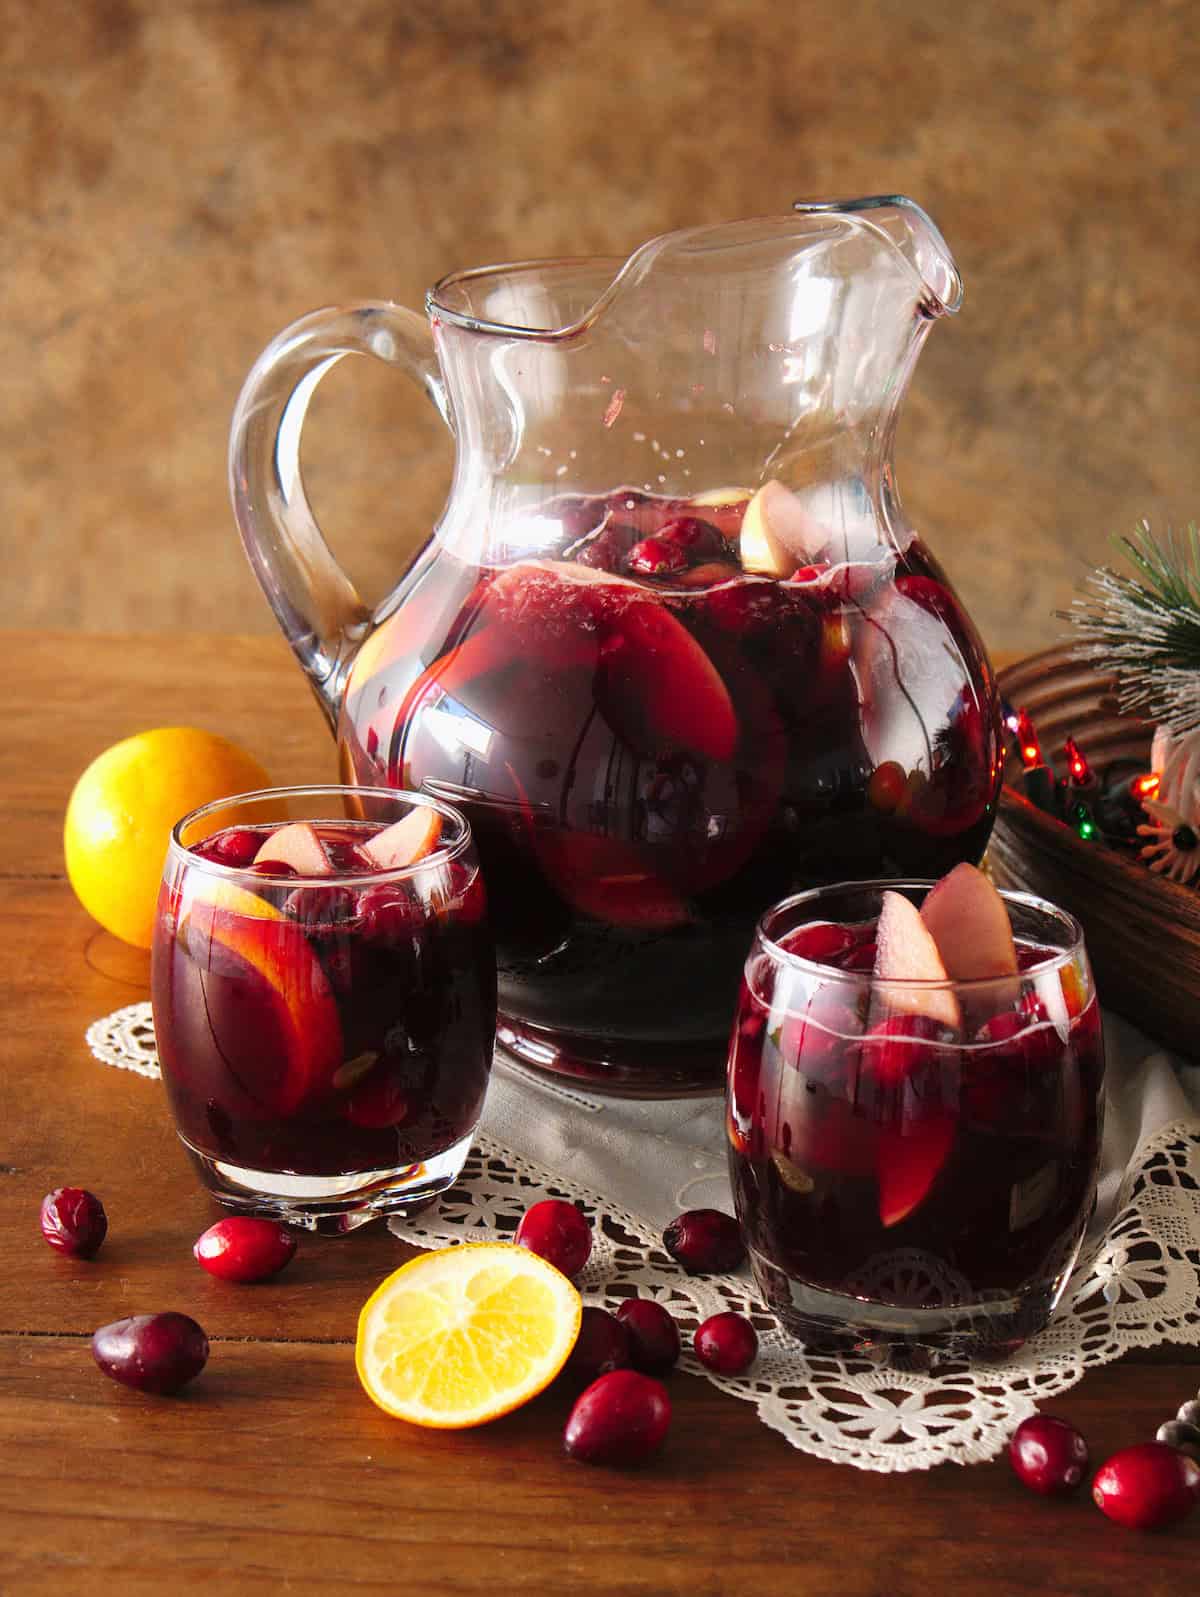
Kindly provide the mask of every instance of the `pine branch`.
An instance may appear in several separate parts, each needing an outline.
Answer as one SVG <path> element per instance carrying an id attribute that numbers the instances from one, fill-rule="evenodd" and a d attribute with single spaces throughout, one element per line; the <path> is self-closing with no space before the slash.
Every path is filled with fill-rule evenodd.
<path id="1" fill-rule="evenodd" d="M 1088 594 L 1059 615 L 1073 624 L 1084 641 L 1083 653 L 1116 672 L 1119 708 L 1165 725 L 1176 735 L 1200 728 L 1200 530 L 1193 521 L 1181 535 L 1169 530 L 1161 543 L 1144 523 L 1133 535 L 1114 540 L 1139 575 L 1133 577 L 1102 566 L 1087 579 Z"/>

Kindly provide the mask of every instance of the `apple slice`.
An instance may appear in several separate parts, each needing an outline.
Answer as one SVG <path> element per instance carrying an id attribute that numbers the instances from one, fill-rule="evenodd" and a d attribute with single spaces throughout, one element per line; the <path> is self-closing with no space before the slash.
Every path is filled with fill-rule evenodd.
<path id="1" fill-rule="evenodd" d="M 196 1058 L 216 1060 L 260 1111 L 280 1117 L 292 1115 L 307 1098 L 327 1088 L 343 1060 L 343 1040 L 337 1005 L 331 986 L 302 928 L 264 899 L 229 882 L 197 877 L 182 912 L 178 941 L 190 956 L 188 968 L 197 974 L 194 1006 L 204 1045 L 194 1050 Z"/>
<path id="2" fill-rule="evenodd" d="M 882 995 L 890 1012 L 925 1015 L 955 1030 L 960 1026 L 961 1015 L 957 997 L 946 987 L 931 984 L 947 983 L 950 979 L 935 942 L 915 906 L 899 892 L 884 890 L 876 931 L 876 956 L 874 974 L 877 983 L 889 984 Z"/>
<path id="3" fill-rule="evenodd" d="M 430 853 L 436 845 L 442 830 L 442 816 L 433 806 L 420 805 L 413 808 L 407 815 L 360 845 L 361 852 L 380 870 L 396 870 L 412 865 Z"/>
<path id="4" fill-rule="evenodd" d="M 669 610 L 654 601 L 640 600 L 627 606 L 606 626 L 595 696 L 609 725 L 646 758 L 682 748 L 716 761 L 730 760 L 739 740 L 738 718 L 724 680 L 700 644 Z"/>
<path id="5" fill-rule="evenodd" d="M 305 821 L 284 825 L 270 835 L 257 852 L 254 859 L 254 865 L 289 865 L 297 874 L 307 877 L 330 877 L 336 873 L 314 827 Z"/>
<path id="6" fill-rule="evenodd" d="M 704 518 L 716 526 L 726 539 L 733 540 L 738 537 L 747 504 L 753 496 L 752 490 L 740 487 L 727 487 L 708 490 L 693 496 L 689 502 L 689 506 L 702 512 Z"/>
<path id="7" fill-rule="evenodd" d="M 880 1128 L 877 1155 L 877 1176 L 879 1216 L 883 1227 L 895 1226 L 909 1216 L 925 1199 L 945 1162 L 954 1140 L 956 1119 L 943 1111 L 907 1125 L 903 1130 L 892 1127 Z"/>
<path id="8" fill-rule="evenodd" d="M 935 942 L 948 976 L 956 981 L 1009 977 L 1018 974 L 1016 950 L 1007 909 L 993 884 L 974 866 L 964 861 L 955 867 L 934 886 L 922 904 L 920 918 Z"/>
<path id="9" fill-rule="evenodd" d="M 745 571 L 787 579 L 800 567 L 812 563 L 829 542 L 828 531 L 806 511 L 798 497 L 777 480 L 772 479 L 763 485 L 747 503 L 741 525 L 739 541 L 742 566 Z"/>

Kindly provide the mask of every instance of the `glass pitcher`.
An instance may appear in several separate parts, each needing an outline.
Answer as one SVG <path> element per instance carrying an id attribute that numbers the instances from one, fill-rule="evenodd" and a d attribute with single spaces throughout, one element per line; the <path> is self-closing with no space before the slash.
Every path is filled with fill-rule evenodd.
<path id="1" fill-rule="evenodd" d="M 999 789 L 1001 740 L 997 692 L 981 641 L 941 570 L 904 518 L 891 461 L 898 408 L 931 323 L 960 306 L 961 281 L 938 229 L 911 200 L 882 197 L 796 206 L 793 214 L 675 232 L 642 245 L 628 260 L 557 259 L 453 273 L 427 295 L 428 321 L 389 302 L 321 310 L 284 330 L 254 366 L 234 412 L 230 463 L 236 517 L 252 565 L 337 737 L 344 781 L 424 790 L 466 811 L 483 861 L 498 946 L 502 1043 L 523 1062 L 623 1093 L 661 1096 L 718 1088 L 743 959 L 757 915 L 787 893 L 840 879 L 938 874 L 984 851 Z M 371 612 L 327 549 L 303 493 L 298 450 L 305 409 L 321 374 L 348 352 L 398 365 L 425 389 L 457 441 L 453 486 L 440 520 L 389 598 Z"/>

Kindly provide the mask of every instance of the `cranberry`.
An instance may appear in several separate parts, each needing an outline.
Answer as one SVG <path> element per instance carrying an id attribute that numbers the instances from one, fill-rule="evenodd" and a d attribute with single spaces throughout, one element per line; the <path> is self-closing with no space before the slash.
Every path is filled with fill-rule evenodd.
<path id="1" fill-rule="evenodd" d="M 110 1377 L 137 1390 L 159 1394 L 173 1393 L 200 1373 L 208 1359 L 209 1343 L 201 1327 L 190 1317 L 178 1312 L 164 1312 L 159 1314 L 131 1316 L 100 1328 L 94 1333 L 91 1344 L 93 1357 L 101 1370 Z"/>
<path id="2" fill-rule="evenodd" d="M 726 1272 L 737 1268 L 745 1257 L 745 1249 L 737 1222 L 734 1218 L 720 1211 L 705 1208 L 685 1211 L 669 1223 L 663 1234 L 663 1242 L 668 1253 L 690 1274 Z"/>
<path id="3" fill-rule="evenodd" d="M 622 1321 L 603 1307 L 588 1305 L 583 1307 L 580 1329 L 575 1346 L 564 1367 L 565 1376 L 575 1384 L 586 1385 L 600 1376 L 629 1366 L 631 1361 L 631 1345 L 629 1330 Z"/>
<path id="4" fill-rule="evenodd" d="M 89 1258 L 97 1252 L 105 1238 L 107 1230 L 107 1219 L 101 1200 L 85 1188 L 62 1187 L 53 1191 L 42 1200 L 40 1215 L 41 1230 L 46 1241 L 52 1248 L 75 1257 Z"/>
<path id="5" fill-rule="evenodd" d="M 1066 1421 L 1048 1415 L 1036 1414 L 1019 1424 L 1009 1444 L 1009 1459 L 1015 1474 L 1028 1488 L 1045 1495 L 1062 1494 L 1073 1490 L 1080 1484 L 1088 1464 L 1089 1455 L 1086 1442 L 1078 1430 Z"/>
<path id="6" fill-rule="evenodd" d="M 700 518 L 691 516 L 681 516 L 668 521 L 657 531 L 657 539 L 687 550 L 691 559 L 700 560 L 717 559 L 728 550 L 726 541 L 712 524 Z"/>
<path id="7" fill-rule="evenodd" d="M 194 847 L 192 851 L 200 857 L 229 867 L 244 869 L 253 864 L 255 857 L 267 834 L 262 830 L 235 827 L 218 832 Z"/>
<path id="8" fill-rule="evenodd" d="M 265 1218 L 248 1216 L 230 1216 L 214 1224 L 199 1237 L 193 1248 L 194 1258 L 209 1274 L 224 1280 L 242 1283 L 261 1281 L 277 1274 L 290 1262 L 296 1251 L 296 1239 L 284 1226 Z"/>
<path id="9" fill-rule="evenodd" d="M 1096 1503 L 1109 1518 L 1129 1528 L 1153 1529 L 1181 1520 L 1191 1511 L 1200 1496 L 1200 1465 L 1163 1442 L 1153 1441 L 1129 1447 L 1114 1454 L 1097 1471 L 1092 1484 L 1092 1494 Z"/>
<path id="10" fill-rule="evenodd" d="M 780 939 L 780 946 L 787 952 L 817 963 L 840 963 L 840 958 L 852 950 L 856 945 L 854 934 L 848 926 L 830 922 L 813 922 L 794 929 Z"/>
<path id="11" fill-rule="evenodd" d="M 572 1203 L 559 1199 L 546 1199 L 534 1204 L 522 1217 L 515 1236 L 516 1243 L 537 1254 L 570 1278 L 581 1272 L 589 1257 L 592 1245 L 591 1228 L 583 1213 Z"/>
<path id="12" fill-rule="evenodd" d="M 659 536 L 642 539 L 630 549 L 625 560 L 626 569 L 635 574 L 648 576 L 667 577 L 682 571 L 688 564 L 687 551 L 678 543 L 672 542 Z"/>
<path id="13" fill-rule="evenodd" d="M 673 1317 L 663 1306 L 649 1299 L 629 1298 L 617 1308 L 617 1317 L 627 1328 L 630 1338 L 630 1360 L 635 1369 L 649 1375 L 665 1374 L 677 1363 L 681 1349 L 680 1336 Z"/>
<path id="14" fill-rule="evenodd" d="M 728 1311 L 709 1316 L 697 1329 L 694 1336 L 694 1350 L 701 1363 L 716 1373 L 735 1375 L 744 1373 L 754 1361 L 758 1352 L 758 1337 L 750 1321 L 736 1312 Z"/>
<path id="15" fill-rule="evenodd" d="M 670 1422 L 670 1399 L 662 1383 L 645 1375 L 624 1369 L 605 1374 L 588 1386 L 573 1405 L 564 1433 L 564 1445 L 568 1455 L 585 1463 L 604 1465 L 638 1464 L 662 1448 Z"/>

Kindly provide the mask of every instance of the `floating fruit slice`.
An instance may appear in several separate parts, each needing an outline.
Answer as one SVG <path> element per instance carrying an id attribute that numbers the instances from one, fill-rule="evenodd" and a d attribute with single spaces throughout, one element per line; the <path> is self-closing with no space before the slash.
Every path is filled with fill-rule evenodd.
<path id="1" fill-rule="evenodd" d="M 806 511 L 798 497 L 777 480 L 770 480 L 757 491 L 746 506 L 740 529 L 740 552 L 744 571 L 787 579 L 800 567 L 812 562 L 829 543 L 828 531 Z"/>
<path id="2" fill-rule="evenodd" d="M 358 1376 L 368 1396 L 387 1414 L 427 1427 L 455 1429 L 480 1425 L 505 1415 L 542 1391 L 566 1363 L 580 1329 L 582 1304 L 578 1292 L 559 1271 L 528 1249 L 508 1243 L 473 1243 L 422 1254 L 390 1275 L 366 1302 L 359 1317 L 355 1357 Z"/>
<path id="3" fill-rule="evenodd" d="M 258 850 L 254 858 L 254 865 L 286 865 L 300 875 L 308 877 L 328 877 L 334 875 L 334 868 L 315 829 L 310 823 L 297 822 L 284 825 L 270 835 Z"/>
<path id="4" fill-rule="evenodd" d="M 725 487 L 708 490 L 693 496 L 688 507 L 698 509 L 705 520 L 716 526 L 725 538 L 732 540 L 738 537 L 746 507 L 754 495 L 750 489 L 739 487 Z"/>
<path id="5" fill-rule="evenodd" d="M 260 897 L 226 881 L 198 879 L 182 913 L 179 936 L 204 991 L 196 997 L 217 1052 L 243 1089 L 263 1110 L 283 1116 L 293 1113 L 307 1096 L 328 1086 L 342 1061 L 342 1037 L 336 1002 L 327 977 L 302 928 Z M 223 1004 L 221 988 L 229 985 L 235 1001 Z"/>
<path id="6" fill-rule="evenodd" d="M 903 1128 L 885 1127 L 880 1129 L 877 1153 L 877 1179 L 880 1222 L 887 1228 L 900 1223 L 921 1204 L 931 1189 L 949 1154 L 955 1136 L 955 1118 L 948 1113 L 937 1113 L 906 1124 Z"/>
<path id="7" fill-rule="evenodd" d="M 361 850 L 375 866 L 383 870 L 401 869 L 422 859 L 436 846 L 442 827 L 442 816 L 433 806 L 416 806 L 405 816 L 361 845 Z"/>
<path id="8" fill-rule="evenodd" d="M 919 916 L 935 942 L 948 976 L 955 981 L 1014 976 L 1018 970 L 1015 945 L 1008 913 L 1001 896 L 984 874 L 971 864 L 963 861 L 937 882 L 924 901 Z"/>
<path id="9" fill-rule="evenodd" d="M 611 924 L 661 930 L 687 923 L 692 917 L 687 904 L 680 894 L 649 867 L 645 849 L 614 838 L 579 832 L 539 832 L 534 835 L 534 847 L 547 876 L 562 896 L 584 913 Z"/>
<path id="10" fill-rule="evenodd" d="M 961 1017 L 957 997 L 948 987 L 933 985 L 948 982 L 949 978 L 936 944 L 915 906 L 900 893 L 885 889 L 876 931 L 875 975 L 877 982 L 890 983 L 880 995 L 891 1012 L 925 1015 L 955 1030 L 959 1027 Z"/>
<path id="11" fill-rule="evenodd" d="M 644 600 L 628 604 L 605 629 L 596 695 L 607 721 L 619 735 L 647 758 L 681 748 L 717 761 L 729 760 L 738 742 L 738 721 L 730 695 L 719 672 L 692 634 L 661 604 Z"/>

